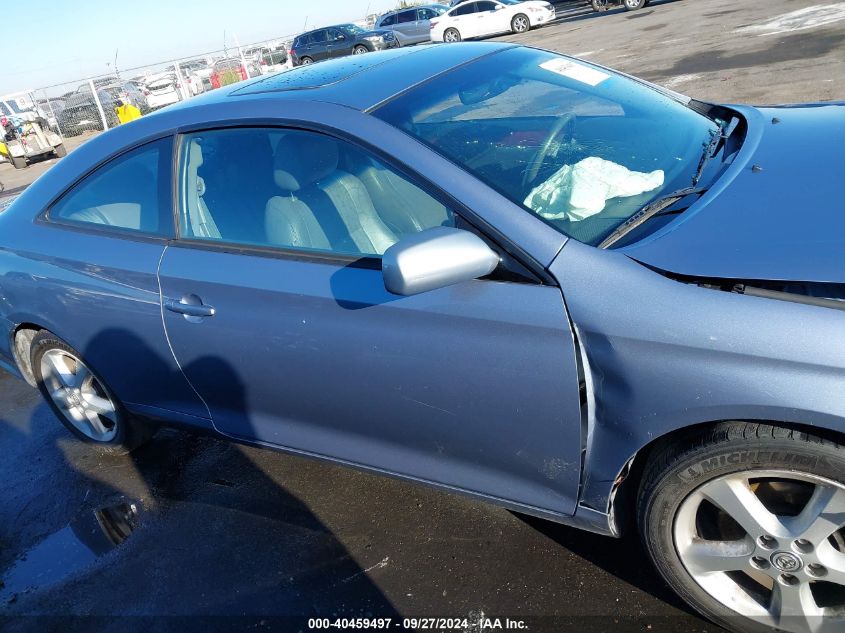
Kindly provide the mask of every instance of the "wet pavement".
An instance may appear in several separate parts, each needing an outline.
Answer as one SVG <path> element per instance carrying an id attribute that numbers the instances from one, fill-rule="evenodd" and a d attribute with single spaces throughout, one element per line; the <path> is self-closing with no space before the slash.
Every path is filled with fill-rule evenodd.
<path id="1" fill-rule="evenodd" d="M 307 630 L 307 621 L 284 617 L 416 616 L 525 618 L 533 631 L 716 631 L 714 627 L 690 613 L 654 573 L 633 537 L 614 541 L 427 488 L 270 451 L 233 445 L 213 438 L 165 429 L 132 456 L 104 456 L 91 452 L 63 429 L 34 389 L 0 371 L 0 631 L 116 629 L 127 630 L 185 630 L 186 625 Z M 619 11 L 567 21 L 513 39 L 584 56 L 698 96 L 729 101 L 776 102 L 845 98 L 845 22 L 812 15 L 779 21 L 774 18 L 818 3 L 801 0 L 663 0 L 634 15 Z M 12 168 L 1 165 L 0 181 Z"/>
<path id="2" fill-rule="evenodd" d="M 145 629 L 151 617 L 157 628 L 183 629 L 185 622 L 177 616 L 204 616 L 213 626 L 216 616 L 239 616 L 235 623 L 307 624 L 278 618 L 286 616 L 394 617 L 427 616 L 528 618 L 533 630 L 603 631 L 616 620 L 620 631 L 674 630 L 711 631 L 716 629 L 688 613 L 652 571 L 633 540 L 618 541 L 588 534 L 427 488 L 270 451 L 238 446 L 207 437 L 166 429 L 131 456 L 103 456 L 92 452 L 65 431 L 35 391 L 11 376 L 0 374 L 3 409 L 0 419 L 0 579 L 0 630 L 67 630 L 69 615 L 84 629 L 100 618 L 120 616 L 120 629 Z"/>

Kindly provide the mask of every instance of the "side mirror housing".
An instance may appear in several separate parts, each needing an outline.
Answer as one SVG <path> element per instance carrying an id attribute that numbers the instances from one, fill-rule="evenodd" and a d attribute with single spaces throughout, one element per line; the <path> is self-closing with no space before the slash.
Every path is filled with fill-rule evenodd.
<path id="1" fill-rule="evenodd" d="M 485 276 L 493 272 L 499 263 L 499 256 L 479 237 L 467 231 L 448 227 L 435 227 L 404 238 L 387 249 L 382 257 L 382 269 L 385 287 L 389 292 L 400 295 L 412 295 Z"/>

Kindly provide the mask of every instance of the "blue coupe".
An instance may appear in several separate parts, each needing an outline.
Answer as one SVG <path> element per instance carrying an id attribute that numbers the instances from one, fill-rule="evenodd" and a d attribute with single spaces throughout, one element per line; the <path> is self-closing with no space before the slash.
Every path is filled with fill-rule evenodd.
<path id="1" fill-rule="evenodd" d="M 697 610 L 734 631 L 842 632 L 845 622 L 845 220 L 841 188 L 845 103 L 756 108 L 701 102 L 593 64 L 531 48 L 492 42 L 401 49 L 322 63 L 226 87 L 101 134 L 55 165 L 0 214 L 0 365 L 37 387 L 71 433 L 101 450 L 131 451 L 163 424 L 187 426 L 237 441 L 322 458 L 467 494 L 522 512 L 612 536 L 635 529 L 665 580 Z"/>

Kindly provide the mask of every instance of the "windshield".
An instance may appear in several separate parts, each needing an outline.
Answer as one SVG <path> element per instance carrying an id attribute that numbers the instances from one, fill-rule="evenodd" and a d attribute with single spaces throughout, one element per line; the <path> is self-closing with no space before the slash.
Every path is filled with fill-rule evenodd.
<path id="1" fill-rule="evenodd" d="M 367 32 L 366 30 L 356 25 L 352 24 L 347 24 L 339 27 L 348 33 L 354 35 L 359 35 L 363 34 Z"/>
<path id="2" fill-rule="evenodd" d="M 413 135 L 563 233 L 594 246 L 653 199 L 691 185 L 705 146 L 719 129 L 715 123 L 672 98 L 635 81 L 594 66 L 547 52 L 523 47 L 504 50 L 450 71 L 382 106 L 375 115 Z"/>

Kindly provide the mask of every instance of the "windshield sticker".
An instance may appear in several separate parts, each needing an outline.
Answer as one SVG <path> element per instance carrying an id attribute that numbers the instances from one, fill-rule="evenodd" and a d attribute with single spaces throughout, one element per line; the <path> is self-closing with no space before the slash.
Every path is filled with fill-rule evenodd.
<path id="1" fill-rule="evenodd" d="M 541 68 L 594 87 L 608 79 L 610 75 L 598 70 L 567 59 L 553 59 L 540 64 Z"/>

